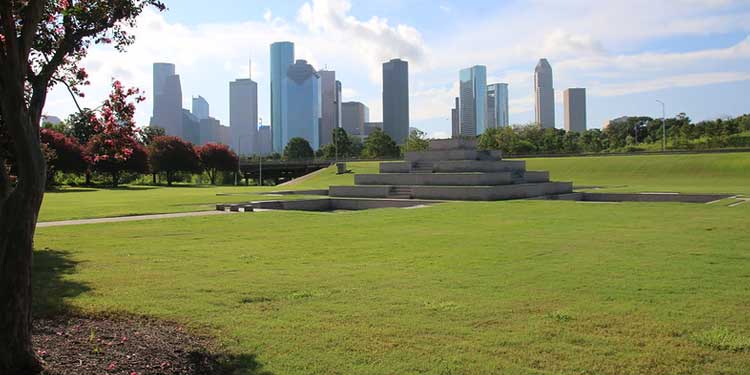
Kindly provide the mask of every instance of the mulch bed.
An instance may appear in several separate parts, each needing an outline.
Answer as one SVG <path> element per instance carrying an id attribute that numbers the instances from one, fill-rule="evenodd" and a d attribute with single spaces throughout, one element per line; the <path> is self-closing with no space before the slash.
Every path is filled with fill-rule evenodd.
<path id="1" fill-rule="evenodd" d="M 33 327 L 33 346 L 48 375 L 66 375 L 70 374 L 85 375 L 100 375 L 191 374 L 217 374 L 224 373 L 229 370 L 222 366 L 217 358 L 206 349 L 209 345 L 208 339 L 190 335 L 179 325 L 168 322 L 138 318 L 74 317 L 62 316 L 52 319 L 35 319 Z"/>

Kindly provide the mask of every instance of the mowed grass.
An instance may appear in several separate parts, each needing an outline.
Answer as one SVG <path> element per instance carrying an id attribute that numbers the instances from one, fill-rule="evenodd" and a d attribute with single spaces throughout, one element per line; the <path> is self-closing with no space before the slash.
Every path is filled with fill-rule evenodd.
<path id="1" fill-rule="evenodd" d="M 41 314 L 67 306 L 89 312 L 124 312 L 177 320 L 197 330 L 210 330 L 225 349 L 251 367 L 254 357 L 267 370 L 277 374 L 488 374 L 747 374 L 750 360 L 750 203 L 731 208 L 717 204 L 597 204 L 555 201 L 514 201 L 478 203 L 450 203 L 419 209 L 393 209 L 332 213 L 274 212 L 37 229 L 35 268 L 35 312 Z"/>
<path id="2" fill-rule="evenodd" d="M 68 188 L 46 193 L 40 213 L 40 222 L 51 221 L 154 214 L 214 210 L 217 203 L 230 203 L 277 199 L 295 199 L 301 196 L 265 196 L 260 193 L 276 190 L 272 187 L 252 187 L 180 185 L 171 187 L 158 186 L 126 186 L 116 189 Z"/>
<path id="3" fill-rule="evenodd" d="M 552 179 L 558 181 L 572 181 L 575 186 L 588 187 L 594 186 L 600 187 L 602 191 L 621 192 L 670 192 L 693 193 L 731 193 L 750 194 L 750 153 L 723 153 L 717 154 L 638 155 L 618 156 L 544 158 L 526 158 L 527 170 L 549 171 Z M 293 189 L 326 188 L 331 185 L 351 185 L 354 181 L 353 174 L 336 175 L 334 168 L 328 168 L 324 173 L 296 184 L 292 183 L 286 188 Z M 355 173 L 378 173 L 378 162 L 353 162 L 346 165 Z"/>

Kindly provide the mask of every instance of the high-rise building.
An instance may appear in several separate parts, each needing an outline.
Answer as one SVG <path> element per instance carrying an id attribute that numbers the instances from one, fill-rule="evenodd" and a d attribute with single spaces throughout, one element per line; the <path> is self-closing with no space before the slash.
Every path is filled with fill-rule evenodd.
<path id="1" fill-rule="evenodd" d="M 294 62 L 294 44 L 291 42 L 275 42 L 270 46 L 271 64 L 271 126 L 273 142 L 273 151 L 281 153 L 285 144 L 283 134 L 282 128 L 284 121 L 282 108 L 286 100 L 282 93 L 282 87 L 286 78 L 288 69 Z"/>
<path id="2" fill-rule="evenodd" d="M 460 138 L 460 119 L 459 115 L 460 109 L 460 99 L 455 97 L 455 107 L 451 109 L 452 132 L 451 133 L 452 138 Z"/>
<path id="3" fill-rule="evenodd" d="M 297 60 L 294 64 L 288 67 L 286 77 L 282 86 L 282 109 L 281 114 L 282 118 L 281 131 L 282 143 L 281 150 L 292 138 L 299 137 L 306 139 L 314 150 L 320 149 L 320 127 L 322 107 L 320 75 L 316 71 L 306 60 Z"/>
<path id="4" fill-rule="evenodd" d="M 408 62 L 398 59 L 393 59 L 383 64 L 383 131 L 391 137 L 397 144 L 401 144 L 405 143 L 409 133 L 409 95 L 408 72 Z"/>
<path id="5" fill-rule="evenodd" d="M 261 125 L 258 129 L 258 149 L 257 153 L 261 155 L 268 155 L 272 153 L 272 140 L 271 125 Z"/>
<path id="6" fill-rule="evenodd" d="M 555 104 L 552 69 L 547 59 L 540 59 L 535 69 L 535 94 L 536 98 L 535 117 L 535 122 L 545 128 L 555 128 Z"/>
<path id="7" fill-rule="evenodd" d="M 340 122 L 339 118 L 340 114 L 340 82 L 335 79 L 335 71 L 321 70 L 317 73 L 320 75 L 322 94 L 321 92 L 322 108 L 322 113 L 320 131 L 320 147 L 332 143 L 332 138 L 333 130 L 339 126 Z"/>
<path id="8" fill-rule="evenodd" d="M 487 86 L 487 119 L 488 127 L 495 128 L 504 127 L 509 125 L 508 100 L 508 84 L 504 83 L 496 83 Z"/>
<path id="9" fill-rule="evenodd" d="M 160 127 L 164 129 L 166 134 L 183 138 L 187 138 L 183 132 L 182 95 L 181 84 L 179 75 L 174 74 L 164 77 L 155 77 L 154 81 L 155 85 L 163 81 L 158 98 L 155 95 L 155 104 L 153 116 L 150 125 Z M 155 86 L 155 92 L 157 91 Z"/>
<path id="10" fill-rule="evenodd" d="M 207 119 L 209 118 L 209 104 L 203 97 L 199 95 L 198 97 L 192 97 L 192 114 L 200 120 Z"/>
<path id="11" fill-rule="evenodd" d="M 258 112 L 257 83 L 248 77 L 247 79 L 238 79 L 230 83 L 230 126 L 232 133 L 232 144 L 237 153 L 241 155 L 251 155 L 256 152 Z"/>
<path id="12" fill-rule="evenodd" d="M 460 70 L 460 121 L 459 123 L 461 136 L 468 137 L 475 137 L 481 135 L 487 127 L 486 111 L 487 99 L 486 74 L 486 67 L 481 65 Z"/>
<path id="13" fill-rule="evenodd" d="M 187 109 L 181 109 L 182 114 L 181 117 L 181 125 L 180 135 L 175 135 L 185 140 L 183 141 L 189 142 L 195 145 L 200 145 L 200 120 L 195 116 Z"/>
<path id="14" fill-rule="evenodd" d="M 153 110 L 152 114 L 156 118 L 158 110 L 162 108 L 162 100 L 164 99 L 165 89 L 165 85 L 167 77 L 175 75 L 175 65 L 170 63 L 153 63 Z"/>
<path id="15" fill-rule="evenodd" d="M 365 122 L 369 122 L 369 110 L 366 105 L 360 102 L 344 102 L 342 105 L 342 128 L 350 135 L 362 135 L 364 131 Z"/>
<path id="16" fill-rule="evenodd" d="M 585 132 L 587 128 L 586 97 L 586 93 L 585 88 L 569 88 L 563 92 L 564 108 L 564 127 L 566 131 L 579 132 Z"/>

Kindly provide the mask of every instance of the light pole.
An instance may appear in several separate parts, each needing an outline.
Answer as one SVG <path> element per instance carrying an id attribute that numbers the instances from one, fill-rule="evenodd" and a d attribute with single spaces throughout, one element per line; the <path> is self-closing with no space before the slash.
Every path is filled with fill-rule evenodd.
<path id="1" fill-rule="evenodd" d="M 666 122 L 665 111 L 665 103 L 659 100 L 655 100 L 662 106 L 662 115 L 663 113 L 662 120 L 662 152 L 664 152 L 666 148 L 666 130 L 665 126 Z"/>

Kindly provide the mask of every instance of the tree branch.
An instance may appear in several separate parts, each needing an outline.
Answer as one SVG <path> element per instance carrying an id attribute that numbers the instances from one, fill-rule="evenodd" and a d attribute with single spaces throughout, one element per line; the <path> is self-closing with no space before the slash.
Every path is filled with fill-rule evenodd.
<path id="1" fill-rule="evenodd" d="M 45 1 L 43 0 L 30 0 L 27 6 L 25 7 L 23 17 L 23 24 L 20 37 L 20 59 L 27 60 L 30 51 L 39 26 L 43 12 Z"/>

